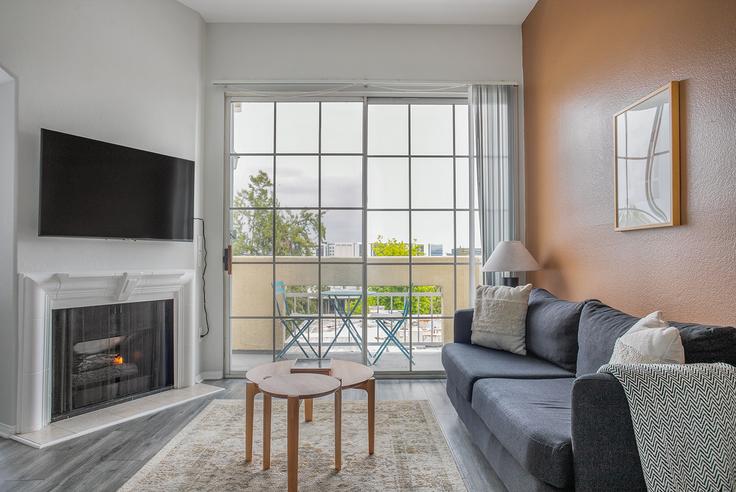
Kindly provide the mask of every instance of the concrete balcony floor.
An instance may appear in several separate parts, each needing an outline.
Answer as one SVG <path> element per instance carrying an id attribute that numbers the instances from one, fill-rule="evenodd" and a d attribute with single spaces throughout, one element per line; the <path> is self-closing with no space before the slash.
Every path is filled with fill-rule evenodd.
<path id="1" fill-rule="evenodd" d="M 236 372 L 242 372 L 257 365 L 273 361 L 271 351 L 235 351 L 231 357 L 231 371 Z M 441 354 L 441 347 L 427 347 L 413 350 L 414 365 L 411 371 L 443 371 L 440 354 Z M 409 361 L 397 348 L 393 347 L 386 350 L 379 359 L 378 363 L 372 366 L 377 373 L 383 371 L 409 371 Z M 347 360 L 362 363 L 362 356 L 359 350 L 340 347 L 335 347 L 329 354 L 330 358 Z M 302 352 L 297 349 L 288 352 L 287 358 L 292 359 L 304 357 Z M 371 347 L 371 352 L 375 352 L 378 347 Z"/>

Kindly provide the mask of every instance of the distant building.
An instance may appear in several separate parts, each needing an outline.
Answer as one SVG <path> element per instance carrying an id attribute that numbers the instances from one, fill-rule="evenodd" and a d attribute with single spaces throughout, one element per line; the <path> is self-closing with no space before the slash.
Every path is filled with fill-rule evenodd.
<path id="1" fill-rule="evenodd" d="M 457 248 L 452 250 L 449 254 L 450 256 L 454 256 L 456 252 L 457 257 L 458 256 L 469 256 L 469 252 L 470 252 L 469 248 Z M 475 255 L 476 257 L 480 257 L 482 255 L 481 248 L 475 248 Z"/>
<path id="2" fill-rule="evenodd" d="M 362 243 L 342 242 L 328 243 L 326 242 L 321 244 L 321 253 L 323 257 L 362 257 Z"/>
<path id="3" fill-rule="evenodd" d="M 362 257 L 362 243 L 349 243 L 345 242 L 343 243 L 334 243 L 333 248 L 333 252 L 331 256 L 342 257 Z"/>
<path id="4" fill-rule="evenodd" d="M 443 256 L 444 252 L 444 249 L 443 244 L 431 244 L 431 243 L 427 245 L 428 255 L 429 256 Z"/>
<path id="5" fill-rule="evenodd" d="M 328 256 L 334 256 L 334 243 L 322 243 L 321 246 L 321 256 L 325 257 Z"/>

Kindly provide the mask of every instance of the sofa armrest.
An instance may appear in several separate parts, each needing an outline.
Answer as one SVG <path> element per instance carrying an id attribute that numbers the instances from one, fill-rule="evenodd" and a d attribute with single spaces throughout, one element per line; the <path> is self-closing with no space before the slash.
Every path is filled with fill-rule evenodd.
<path id="1" fill-rule="evenodd" d="M 573 385 L 572 396 L 572 441 L 574 464 L 575 488 L 579 491 L 599 491 L 608 490 L 647 491 L 634 434 L 629 408 L 623 388 L 615 377 L 609 374 L 589 374 L 578 378 Z"/>
<path id="2" fill-rule="evenodd" d="M 458 343 L 471 344 L 471 328 L 474 309 L 463 309 L 455 311 L 454 320 L 454 342 Z"/>

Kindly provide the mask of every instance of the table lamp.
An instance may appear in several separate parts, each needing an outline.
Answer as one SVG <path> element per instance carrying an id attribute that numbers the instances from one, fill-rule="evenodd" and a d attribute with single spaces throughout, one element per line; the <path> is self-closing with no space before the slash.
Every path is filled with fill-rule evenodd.
<path id="1" fill-rule="evenodd" d="M 515 272 L 535 271 L 540 269 L 540 266 L 520 241 L 500 241 L 482 268 L 482 272 L 508 272 L 512 274 Z M 518 287 L 519 278 L 515 276 L 503 276 L 503 285 L 511 287 Z"/>

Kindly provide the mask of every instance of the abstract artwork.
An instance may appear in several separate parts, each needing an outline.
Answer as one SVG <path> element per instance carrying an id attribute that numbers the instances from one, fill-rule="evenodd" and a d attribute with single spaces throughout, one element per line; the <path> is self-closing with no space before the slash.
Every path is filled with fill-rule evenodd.
<path id="1" fill-rule="evenodd" d="M 615 159 L 615 230 L 620 231 L 680 225 L 680 162 L 679 115 L 679 82 L 673 81 L 631 105 L 614 116 Z"/>

